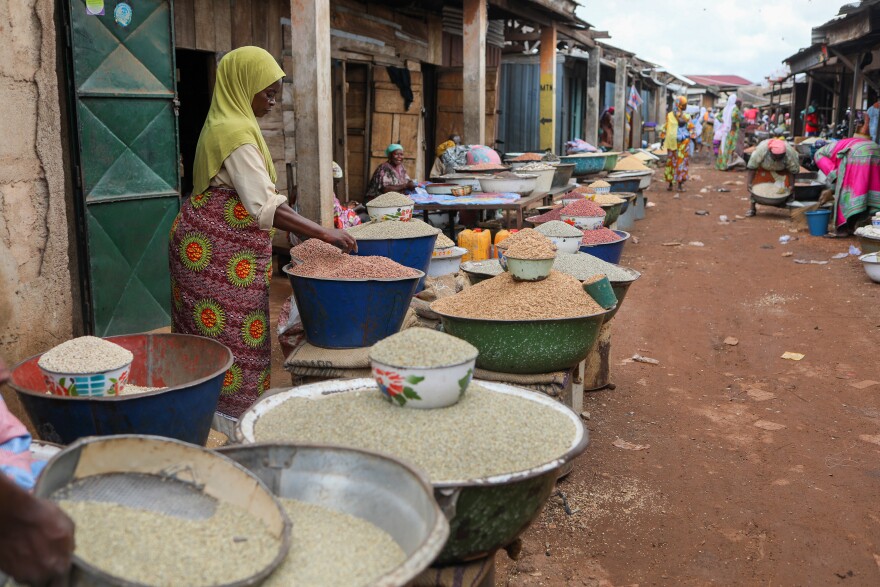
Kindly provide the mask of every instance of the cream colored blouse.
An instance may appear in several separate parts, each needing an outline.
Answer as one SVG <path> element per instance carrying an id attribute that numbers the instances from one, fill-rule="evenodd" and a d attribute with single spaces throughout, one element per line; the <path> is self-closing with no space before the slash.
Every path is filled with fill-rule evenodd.
<path id="1" fill-rule="evenodd" d="M 277 193 L 266 169 L 263 156 L 255 145 L 245 144 L 235 150 L 227 157 L 218 173 L 211 180 L 210 185 L 214 187 L 225 187 L 235 189 L 243 205 L 250 215 L 257 219 L 259 228 L 268 231 L 273 227 L 273 221 L 276 209 L 282 204 L 287 204 L 287 197 Z"/>

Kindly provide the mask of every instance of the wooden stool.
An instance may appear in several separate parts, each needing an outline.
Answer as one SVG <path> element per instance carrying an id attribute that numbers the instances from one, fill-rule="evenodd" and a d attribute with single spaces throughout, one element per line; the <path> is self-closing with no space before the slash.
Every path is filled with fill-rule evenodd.
<path id="1" fill-rule="evenodd" d="M 616 386 L 610 382 L 610 359 L 612 322 L 606 322 L 601 328 L 595 345 L 586 359 L 583 383 L 583 391 L 595 391 L 607 388 L 614 390 Z"/>

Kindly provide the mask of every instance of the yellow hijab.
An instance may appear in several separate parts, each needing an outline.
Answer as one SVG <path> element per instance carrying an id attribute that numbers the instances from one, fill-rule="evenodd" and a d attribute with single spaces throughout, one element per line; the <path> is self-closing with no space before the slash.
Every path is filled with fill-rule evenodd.
<path id="1" fill-rule="evenodd" d="M 194 161 L 193 194 L 203 193 L 209 186 L 210 181 L 219 171 L 224 161 L 234 150 L 243 145 L 250 144 L 257 146 L 263 155 L 267 170 L 272 181 L 276 182 L 276 172 L 269 149 L 263 137 L 251 105 L 254 96 L 283 77 L 284 73 L 270 53 L 258 47 L 246 46 L 227 53 L 219 62 L 211 106 L 199 138 Z"/>

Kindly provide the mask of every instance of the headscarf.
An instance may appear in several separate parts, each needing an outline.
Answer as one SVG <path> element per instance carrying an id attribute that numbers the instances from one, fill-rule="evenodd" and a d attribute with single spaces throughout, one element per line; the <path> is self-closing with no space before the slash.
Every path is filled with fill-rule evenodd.
<path id="1" fill-rule="evenodd" d="M 333 179 L 343 179 L 343 171 L 340 165 L 334 161 L 332 163 L 332 173 Z"/>
<path id="2" fill-rule="evenodd" d="M 679 110 L 683 110 L 687 108 L 687 104 L 688 104 L 686 96 L 683 95 L 678 97 L 677 102 L 677 106 Z"/>
<path id="3" fill-rule="evenodd" d="M 768 142 L 768 148 L 770 152 L 775 155 L 780 155 L 786 153 L 786 144 L 783 140 L 777 139 L 770 139 Z"/>
<path id="4" fill-rule="evenodd" d="M 439 145 L 436 149 L 435 153 L 437 157 L 442 157 L 447 150 L 456 146 L 455 142 L 451 140 L 447 140 Z"/>
<path id="5" fill-rule="evenodd" d="M 716 128 L 714 140 L 718 140 L 723 143 L 732 126 L 732 112 L 736 105 L 737 97 L 735 93 L 729 96 L 722 115 L 722 124 Z"/>
<path id="6" fill-rule="evenodd" d="M 211 179 L 218 173 L 227 157 L 242 145 L 253 144 L 261 151 L 267 171 L 273 184 L 276 180 L 276 173 L 271 154 L 262 134 L 251 105 L 254 96 L 286 75 L 269 52 L 257 47 L 245 46 L 229 52 L 221 59 L 217 68 L 216 81 L 210 108 L 199 138 L 194 161 L 193 180 L 193 194 L 203 193 L 209 186 Z"/>
<path id="7" fill-rule="evenodd" d="M 391 144 L 386 148 L 385 153 L 386 157 L 390 157 L 390 155 L 394 152 L 399 150 L 403 150 L 403 149 L 402 145 L 398 144 Z"/>

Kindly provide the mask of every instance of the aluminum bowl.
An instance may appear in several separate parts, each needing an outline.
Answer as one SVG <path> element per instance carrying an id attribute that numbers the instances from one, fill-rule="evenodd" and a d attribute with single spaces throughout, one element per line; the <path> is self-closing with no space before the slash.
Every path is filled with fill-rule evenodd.
<path id="1" fill-rule="evenodd" d="M 493 193 L 516 193 L 522 195 L 527 195 L 535 190 L 537 183 L 537 175 L 532 175 L 522 174 L 515 178 L 505 178 L 488 175 L 479 179 L 482 192 Z"/>
<path id="2" fill-rule="evenodd" d="M 859 259 L 862 263 L 866 273 L 871 280 L 876 283 L 880 283 L 880 253 L 876 252 L 872 252 L 859 256 Z"/>

